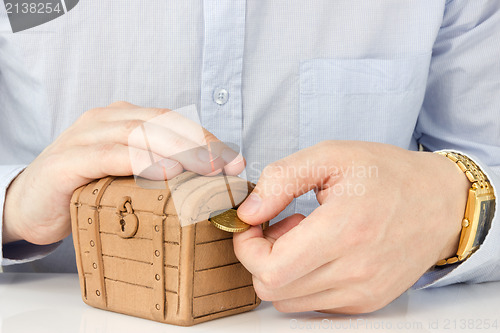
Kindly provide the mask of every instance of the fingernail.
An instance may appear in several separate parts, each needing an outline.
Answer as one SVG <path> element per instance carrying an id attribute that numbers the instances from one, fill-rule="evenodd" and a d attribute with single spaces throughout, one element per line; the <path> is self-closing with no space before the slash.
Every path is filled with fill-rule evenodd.
<path id="1" fill-rule="evenodd" d="M 256 194 L 252 193 L 246 199 L 240 206 L 237 211 L 243 215 L 253 215 L 258 212 L 262 203 L 262 201 L 260 197 Z"/>
<path id="2" fill-rule="evenodd" d="M 242 160 L 243 162 L 243 156 L 240 154 L 231 149 L 224 149 L 221 155 L 223 159 L 227 164 L 225 165 L 234 165 L 240 163 Z"/>
<path id="3" fill-rule="evenodd" d="M 214 161 L 218 156 L 212 152 L 208 151 L 208 150 L 203 148 L 199 148 L 197 154 L 198 159 L 203 162 L 205 163 Z"/>

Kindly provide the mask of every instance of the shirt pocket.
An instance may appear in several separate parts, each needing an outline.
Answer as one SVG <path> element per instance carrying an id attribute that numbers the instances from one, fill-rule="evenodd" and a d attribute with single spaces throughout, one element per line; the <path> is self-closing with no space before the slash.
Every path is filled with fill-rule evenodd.
<path id="1" fill-rule="evenodd" d="M 414 130 L 424 97 L 431 53 L 409 58 L 391 59 L 311 59 L 300 62 L 300 113 L 299 117 L 300 127 L 299 144 L 301 149 L 325 140 L 357 140 L 387 143 L 406 148 L 415 148 L 416 142 L 412 139 Z"/>

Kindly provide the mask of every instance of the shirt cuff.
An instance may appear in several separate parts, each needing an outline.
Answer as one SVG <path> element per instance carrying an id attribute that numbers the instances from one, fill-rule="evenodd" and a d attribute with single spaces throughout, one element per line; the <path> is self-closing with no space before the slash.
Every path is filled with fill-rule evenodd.
<path id="1" fill-rule="evenodd" d="M 500 225 L 499 198 L 498 191 L 500 188 L 500 175 L 496 173 L 489 167 L 473 156 L 454 150 L 441 150 L 439 151 L 454 152 L 459 153 L 468 157 L 478 165 L 481 170 L 488 178 L 492 186 L 496 198 L 495 203 L 495 211 L 491 226 L 483 243 L 471 256 L 464 261 L 460 263 L 439 268 L 434 268 L 425 273 L 413 286 L 412 289 L 419 289 L 431 287 L 439 287 L 456 283 L 477 283 L 491 281 L 500 280 Z"/>
<path id="2" fill-rule="evenodd" d="M 29 262 L 45 257 L 52 252 L 59 246 L 60 242 L 55 244 L 41 246 L 22 241 L 4 245 L 0 246 L 0 262 L 1 266 L 4 266 Z M 2 232 L 3 228 L 3 217 L 6 193 L 7 189 L 13 180 L 25 169 L 26 165 L 0 165 L 0 240 L 3 240 Z"/>

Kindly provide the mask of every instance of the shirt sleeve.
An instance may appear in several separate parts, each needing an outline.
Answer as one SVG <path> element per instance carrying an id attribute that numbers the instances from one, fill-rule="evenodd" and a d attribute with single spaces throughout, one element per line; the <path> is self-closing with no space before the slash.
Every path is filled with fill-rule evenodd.
<path id="1" fill-rule="evenodd" d="M 444 150 L 458 151 L 468 156 L 477 164 L 488 177 L 495 191 L 496 201 L 495 214 L 492 225 L 484 242 L 474 254 L 462 263 L 430 271 L 420 278 L 413 288 L 437 287 L 461 282 L 472 283 L 500 280 L 500 216 L 498 194 L 500 187 L 500 65 L 498 58 L 500 50 L 500 1 L 494 0 L 448 0 L 442 24 L 434 45 L 426 95 L 416 128 L 415 135 L 419 142 L 429 151 Z"/>
<path id="2" fill-rule="evenodd" d="M 5 202 L 6 190 L 12 181 L 52 140 L 52 125 L 55 121 L 54 116 L 47 111 L 45 99 L 45 92 L 40 83 L 35 80 L 24 62 L 22 54 L 12 34 L 0 34 L 0 239 L 2 239 L 3 213 Z M 0 265 L 4 266 L 33 261 L 43 257 L 52 252 L 58 244 L 39 246 L 24 242 L 17 242 L 0 246 Z M 10 31 L 10 24 L 5 10 L 0 10 L 0 30 L 5 31 Z"/>
<path id="3" fill-rule="evenodd" d="M 0 248 L 0 262 L 1 266 L 4 266 L 29 262 L 42 258 L 53 252 L 58 247 L 59 243 L 48 245 L 40 246 L 25 242 L 17 242 L 9 244 L 3 245 Z M 15 177 L 27 166 L 23 165 L 0 165 L 0 239 L 3 239 L 2 233 L 3 227 L 3 213 L 7 188 Z"/>

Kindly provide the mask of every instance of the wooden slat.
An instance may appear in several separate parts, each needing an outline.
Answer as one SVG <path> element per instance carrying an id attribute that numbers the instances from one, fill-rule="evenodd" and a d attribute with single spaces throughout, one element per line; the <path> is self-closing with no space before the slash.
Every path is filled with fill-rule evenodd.
<path id="1" fill-rule="evenodd" d="M 195 318 L 206 315 L 220 312 L 248 305 L 254 304 L 255 298 L 254 288 L 250 286 L 220 293 L 196 298 L 193 301 L 193 314 Z"/>
<path id="2" fill-rule="evenodd" d="M 232 239 L 232 234 L 219 229 L 215 227 L 207 220 L 200 222 L 196 223 L 196 244 L 208 242 L 225 239 Z"/>
<path id="3" fill-rule="evenodd" d="M 174 267 L 178 267 L 180 258 L 179 257 L 180 246 L 176 244 L 166 243 L 165 244 L 165 265 L 167 266 Z"/>
<path id="4" fill-rule="evenodd" d="M 82 265 L 84 269 L 84 272 L 89 273 L 95 273 L 94 270 L 95 270 L 97 266 L 93 266 L 92 258 L 90 257 L 90 253 L 88 252 L 82 252 Z"/>
<path id="5" fill-rule="evenodd" d="M 111 257 L 104 255 L 103 257 L 103 261 L 105 269 L 105 278 L 126 282 L 132 284 L 141 285 L 152 288 L 153 281 L 152 276 L 152 264 L 129 260 L 115 257 Z"/>
<path id="6" fill-rule="evenodd" d="M 179 283 L 177 307 L 177 318 L 182 321 L 188 322 L 192 320 L 193 283 L 194 265 L 193 259 L 194 255 L 194 233 L 195 229 L 194 225 L 181 228 L 181 235 L 180 250 L 181 256 L 178 267 L 179 277 Z"/>
<path id="7" fill-rule="evenodd" d="M 178 317 L 177 311 L 178 307 L 178 302 L 179 300 L 178 295 L 167 291 L 166 294 L 166 305 L 167 303 L 166 310 L 166 320 L 167 322 L 171 322 L 175 321 Z"/>
<path id="8" fill-rule="evenodd" d="M 167 215 L 167 217 L 165 221 L 165 241 L 170 242 L 174 242 L 179 243 L 180 241 L 180 236 L 181 230 L 180 224 L 176 215 Z"/>
<path id="9" fill-rule="evenodd" d="M 196 245 L 195 250 L 195 270 L 200 270 L 207 269 L 239 262 L 234 252 L 232 239 L 227 239 L 225 240 L 215 241 L 213 242 Z"/>
<path id="10" fill-rule="evenodd" d="M 169 267 L 165 267 L 165 286 L 167 293 L 173 293 L 177 294 L 179 277 L 179 273 L 178 269 Z M 173 304 L 169 304 L 169 306 L 173 306 Z"/>
<path id="11" fill-rule="evenodd" d="M 99 180 L 95 180 L 90 183 L 86 186 L 84 188 L 81 192 L 79 198 L 78 197 L 78 202 L 83 206 L 95 206 L 95 195 L 93 195 L 93 192 L 98 181 Z"/>
<path id="12" fill-rule="evenodd" d="M 169 199 L 164 197 L 169 195 L 169 191 L 165 189 L 146 189 L 135 186 L 134 187 L 128 186 L 121 186 L 118 179 L 105 192 L 101 200 L 101 206 L 104 206 L 116 208 L 121 201 L 125 194 L 131 198 L 131 203 L 134 210 L 140 211 L 157 212 L 161 211 L 163 214 L 163 208 L 167 199 Z M 158 199 L 162 196 L 160 201 Z"/>
<path id="13" fill-rule="evenodd" d="M 124 239 L 116 235 L 112 234 L 101 233 L 102 247 L 103 254 L 110 256 L 124 258 L 151 263 L 154 253 L 153 244 L 151 240 L 145 239 L 138 239 L 132 238 L 128 239 Z M 165 243 L 165 265 L 174 266 L 178 266 L 179 258 L 179 245 L 169 243 Z"/>
<path id="14" fill-rule="evenodd" d="M 94 221 L 94 216 L 96 209 L 95 207 L 91 207 L 87 205 L 81 205 L 78 209 L 78 228 L 82 230 L 88 230 L 90 225 L 95 222 Z"/>
<path id="15" fill-rule="evenodd" d="M 150 307 L 152 296 L 152 289 L 117 281 L 106 279 L 105 282 L 109 297 L 108 298 L 108 305 L 111 310 L 140 317 L 151 317 L 151 312 Z"/>
<path id="16" fill-rule="evenodd" d="M 102 256 L 102 248 L 99 230 L 99 214 L 96 209 L 93 216 L 93 223 L 89 224 L 88 228 L 89 244 L 89 256 L 91 264 L 93 267 L 93 278 L 86 283 L 88 290 L 92 290 L 87 295 L 89 301 L 101 307 L 106 306 L 107 300 L 107 294 L 104 282 L 104 278 Z"/>
<path id="17" fill-rule="evenodd" d="M 166 308 L 165 289 L 166 285 L 165 280 L 165 256 L 166 244 L 164 242 L 164 223 L 163 219 L 157 219 L 152 223 L 151 228 L 153 231 L 152 238 L 153 250 L 154 254 L 152 257 L 152 270 L 151 275 L 153 290 L 151 308 L 152 315 L 155 320 L 162 321 L 165 319 Z"/>
<path id="18" fill-rule="evenodd" d="M 81 193 L 84 187 L 80 187 L 74 191 L 71 201 L 70 208 L 70 213 L 72 224 L 72 232 L 73 242 L 75 245 L 75 255 L 77 267 L 79 274 L 79 280 L 82 297 L 85 301 L 87 298 L 86 291 L 84 270 L 82 260 L 82 253 L 80 244 L 79 231 L 79 226 L 78 211 L 81 206 L 78 200 Z"/>
<path id="19" fill-rule="evenodd" d="M 109 234 L 101 233 L 102 247 L 102 253 L 108 256 L 120 257 L 140 261 L 151 263 L 151 259 L 154 254 L 151 240 L 130 238 L 131 239 L 124 239 L 114 234 Z"/>
<path id="20" fill-rule="evenodd" d="M 241 263 L 231 265 L 197 272 L 194 273 L 194 286 L 193 297 L 197 297 L 229 290 L 244 286 L 252 285 L 252 275 L 245 269 Z"/>

